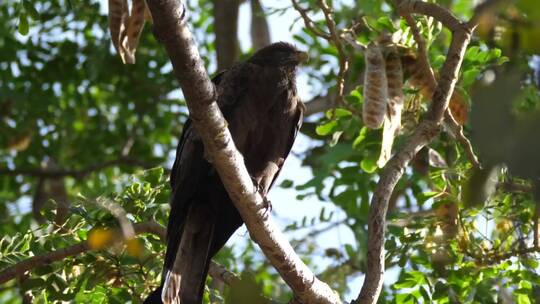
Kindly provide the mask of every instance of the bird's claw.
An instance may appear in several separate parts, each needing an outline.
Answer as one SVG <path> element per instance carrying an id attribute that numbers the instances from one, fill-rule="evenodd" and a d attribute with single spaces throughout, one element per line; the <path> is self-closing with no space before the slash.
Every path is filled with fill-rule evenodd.
<path id="1" fill-rule="evenodd" d="M 264 213 L 265 219 L 268 218 L 269 215 L 272 210 L 272 204 L 270 200 L 265 196 L 263 196 L 263 202 L 265 209 Z"/>
<path id="2" fill-rule="evenodd" d="M 265 207 L 264 216 L 266 219 L 272 210 L 272 204 L 270 200 L 268 199 L 266 195 L 263 187 L 256 179 L 252 177 L 253 185 L 254 183 L 255 191 L 258 192 L 262 197 L 263 199 L 264 209 Z"/>

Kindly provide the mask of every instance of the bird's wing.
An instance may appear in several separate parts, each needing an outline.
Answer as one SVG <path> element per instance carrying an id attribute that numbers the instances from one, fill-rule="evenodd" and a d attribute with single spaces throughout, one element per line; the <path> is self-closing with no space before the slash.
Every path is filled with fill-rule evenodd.
<path id="1" fill-rule="evenodd" d="M 173 265 L 182 234 L 183 225 L 188 212 L 189 202 L 197 192 L 198 186 L 213 168 L 204 157 L 204 147 L 200 138 L 197 134 L 190 118 L 188 118 L 184 125 L 182 134 L 179 140 L 177 148 L 175 161 L 172 168 L 170 178 L 170 183 L 172 191 L 171 208 L 167 229 L 167 252 L 165 258 L 165 268 L 169 268 Z M 211 80 L 215 85 L 219 85 L 226 71 L 221 71 Z"/>
<path id="2" fill-rule="evenodd" d="M 298 101 L 296 110 L 295 123 L 294 128 L 291 129 L 288 142 L 287 147 L 283 155 L 283 160 L 285 160 L 289 154 L 291 150 L 296 138 L 299 131 L 302 125 L 305 108 L 304 104 L 299 100 Z M 273 185 L 280 173 L 283 166 L 284 162 L 278 164 L 279 168 L 274 176 L 272 181 L 268 189 L 270 189 Z"/>

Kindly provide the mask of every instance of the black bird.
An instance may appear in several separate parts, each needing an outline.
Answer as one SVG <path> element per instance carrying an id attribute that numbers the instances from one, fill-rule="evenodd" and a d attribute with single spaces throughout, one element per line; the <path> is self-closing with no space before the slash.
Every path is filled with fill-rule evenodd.
<path id="1" fill-rule="evenodd" d="M 297 94 L 295 79 L 298 65 L 307 60 L 307 54 L 298 50 L 291 44 L 281 42 L 270 45 L 258 51 L 246 62 L 240 63 L 217 75 L 213 80 L 218 92 L 218 104 L 227 122 L 235 144 L 244 157 L 246 166 L 262 196 L 265 197 L 277 177 L 286 157 L 289 153 L 302 122 L 304 107 Z M 149 295 L 144 303 L 162 303 L 162 299 L 167 303 L 197 304 L 201 303 L 210 260 L 225 244 L 232 234 L 242 225 L 243 221 L 228 195 L 215 169 L 205 158 L 203 143 L 188 118 L 178 145 L 177 152 L 170 179 L 172 190 L 171 208 L 167 230 L 167 248 L 164 265 L 162 286 Z"/>

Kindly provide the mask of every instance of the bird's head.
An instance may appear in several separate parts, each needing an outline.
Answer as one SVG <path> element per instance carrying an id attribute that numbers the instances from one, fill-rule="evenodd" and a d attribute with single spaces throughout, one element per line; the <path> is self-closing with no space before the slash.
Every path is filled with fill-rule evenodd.
<path id="1" fill-rule="evenodd" d="M 248 62 L 262 66 L 281 67 L 295 67 L 302 63 L 306 62 L 309 57 L 307 53 L 300 51 L 293 45 L 289 43 L 283 42 L 278 42 L 267 46 L 257 51 L 248 61 Z"/>

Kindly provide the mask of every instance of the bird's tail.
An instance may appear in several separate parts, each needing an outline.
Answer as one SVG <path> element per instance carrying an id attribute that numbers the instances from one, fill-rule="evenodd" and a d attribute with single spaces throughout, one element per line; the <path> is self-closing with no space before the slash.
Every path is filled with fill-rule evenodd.
<path id="1" fill-rule="evenodd" d="M 163 274 L 163 285 L 160 287 L 161 291 L 161 299 L 162 303 L 173 304 L 201 304 L 210 258 L 209 253 L 215 229 L 215 213 L 210 211 L 208 207 L 201 204 L 192 204 L 183 224 L 182 227 L 169 227 L 169 229 L 181 229 L 181 239 L 169 238 L 168 242 L 165 266 Z M 150 294 L 156 297 L 159 289 Z M 150 303 L 160 303 L 158 302 L 147 302 Z M 169 230 L 173 234 L 173 230 Z"/>

